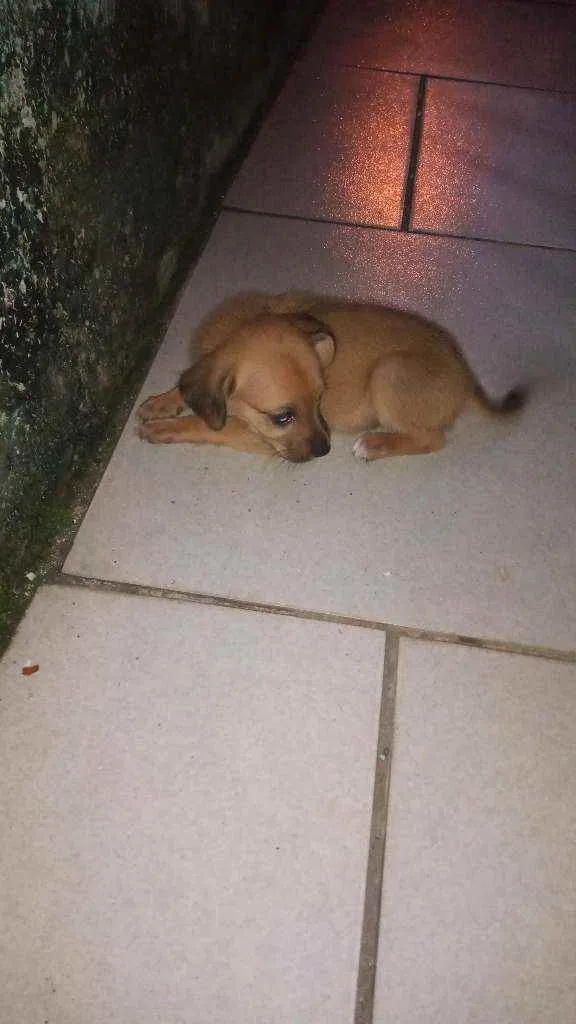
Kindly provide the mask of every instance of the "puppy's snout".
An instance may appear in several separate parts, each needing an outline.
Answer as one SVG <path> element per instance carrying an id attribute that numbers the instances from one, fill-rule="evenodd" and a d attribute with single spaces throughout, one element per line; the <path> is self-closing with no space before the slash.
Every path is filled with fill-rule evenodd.
<path id="1" fill-rule="evenodd" d="M 329 438 L 324 435 L 318 435 L 313 438 L 310 447 L 311 455 L 314 457 L 322 457 L 329 453 L 331 446 Z"/>

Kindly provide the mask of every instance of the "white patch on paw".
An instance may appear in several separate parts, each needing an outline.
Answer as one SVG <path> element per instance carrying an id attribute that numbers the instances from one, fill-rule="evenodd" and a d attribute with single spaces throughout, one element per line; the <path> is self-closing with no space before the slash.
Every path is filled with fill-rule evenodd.
<path id="1" fill-rule="evenodd" d="M 353 445 L 353 456 L 364 461 L 368 461 L 369 457 L 369 454 L 364 435 L 360 435 L 355 441 Z"/>

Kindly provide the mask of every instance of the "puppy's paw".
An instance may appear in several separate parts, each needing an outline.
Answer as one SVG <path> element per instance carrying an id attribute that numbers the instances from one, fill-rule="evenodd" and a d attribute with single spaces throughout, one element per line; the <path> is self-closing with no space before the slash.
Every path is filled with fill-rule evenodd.
<path id="1" fill-rule="evenodd" d="M 373 456 L 370 451 L 369 440 L 369 435 L 360 435 L 354 442 L 352 451 L 355 458 L 365 462 L 370 461 Z"/>
<path id="2" fill-rule="evenodd" d="M 178 439 L 174 427 L 173 420 L 158 420 L 141 423 L 137 429 L 137 435 L 142 439 L 154 444 L 171 443 Z"/>
<path id="3" fill-rule="evenodd" d="M 136 414 L 141 423 L 145 423 L 157 420 L 162 420 L 167 418 L 176 417 L 184 410 L 185 404 L 178 389 L 173 390 L 159 395 L 152 396 L 143 403 L 138 409 Z"/>
<path id="4" fill-rule="evenodd" d="M 363 461 L 368 462 L 385 457 L 395 453 L 395 447 L 397 440 L 397 436 L 383 431 L 376 431 L 362 434 L 355 441 L 353 447 L 353 453 L 355 457 Z"/>

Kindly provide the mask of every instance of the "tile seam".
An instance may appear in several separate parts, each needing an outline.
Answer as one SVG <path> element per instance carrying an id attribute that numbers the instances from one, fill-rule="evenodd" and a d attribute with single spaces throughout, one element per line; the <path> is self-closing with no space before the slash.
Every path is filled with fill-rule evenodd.
<path id="1" fill-rule="evenodd" d="M 358 967 L 354 1024 L 372 1024 L 373 1019 L 381 908 L 392 756 L 400 637 L 393 629 L 386 632 L 378 733 L 375 764 L 370 835 L 364 897 L 363 916 Z"/>
<path id="2" fill-rule="evenodd" d="M 426 76 L 421 76 L 419 80 L 414 118 L 406 176 L 404 188 L 403 203 L 400 230 L 408 233 L 411 228 L 413 210 L 419 166 L 425 115 L 427 87 L 427 81 Z"/>
<path id="3" fill-rule="evenodd" d="M 335 219 L 252 209 L 235 205 L 223 204 L 221 212 L 241 215 L 311 224 L 320 224 L 337 227 L 344 227 L 370 231 L 377 231 L 400 235 L 447 239 L 466 242 L 475 242 L 548 252 L 555 252 L 572 254 L 576 253 L 576 248 L 533 242 L 516 242 L 511 240 L 436 231 L 430 229 L 416 228 L 406 231 L 398 226 L 373 223 L 363 223 L 355 221 L 342 219 Z"/>
<path id="4" fill-rule="evenodd" d="M 233 610 L 325 623 L 376 632 L 391 633 L 401 638 L 450 646 L 463 646 L 498 653 L 510 654 L 569 664 L 576 664 L 576 649 L 561 649 L 493 638 L 487 638 L 402 625 L 363 617 L 297 608 L 293 606 L 268 603 L 201 592 L 182 590 L 63 572 L 56 570 L 46 577 L 44 585 L 96 590 L 100 592 L 152 598 L 205 606 L 227 608 Z"/>
<path id="5" fill-rule="evenodd" d="M 428 71 L 410 71 L 368 64 L 336 63 L 332 66 L 352 70 L 356 70 L 415 78 L 425 77 L 430 81 L 452 82 L 469 85 L 492 86 L 500 88 L 521 90 L 525 92 L 546 93 L 557 96 L 576 96 L 576 89 L 530 85 L 524 85 L 508 82 L 462 77 L 451 75 L 445 75 Z M 525 0 L 517 0 L 517 2 L 525 2 Z"/>
<path id="6" fill-rule="evenodd" d="M 555 252 L 571 254 L 576 254 L 576 248 L 555 245 L 543 243 L 529 242 L 518 242 L 511 240 L 453 233 L 446 233 L 425 228 L 413 228 L 410 233 L 421 237 L 436 238 L 445 238 L 463 241 L 481 242 L 504 246 L 511 246 L 521 249 L 529 249 L 547 252 Z"/>

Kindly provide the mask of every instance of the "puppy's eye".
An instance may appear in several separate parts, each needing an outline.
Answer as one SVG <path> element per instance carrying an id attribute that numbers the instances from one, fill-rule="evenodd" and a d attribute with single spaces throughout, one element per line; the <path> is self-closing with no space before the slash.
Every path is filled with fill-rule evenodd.
<path id="1" fill-rule="evenodd" d="M 278 427 L 285 427 L 291 424 L 295 419 L 295 413 L 293 409 L 289 408 L 278 414 L 272 414 L 270 417 L 271 421 Z"/>

